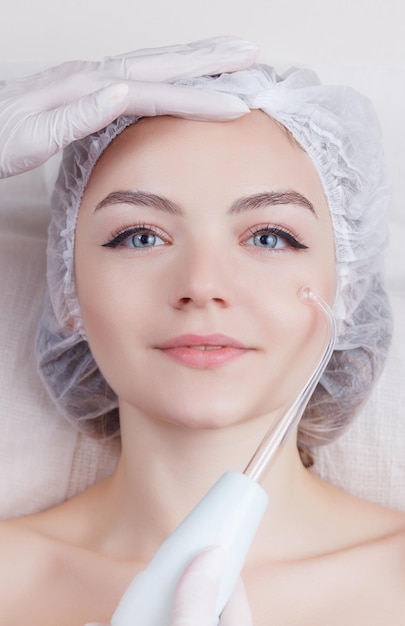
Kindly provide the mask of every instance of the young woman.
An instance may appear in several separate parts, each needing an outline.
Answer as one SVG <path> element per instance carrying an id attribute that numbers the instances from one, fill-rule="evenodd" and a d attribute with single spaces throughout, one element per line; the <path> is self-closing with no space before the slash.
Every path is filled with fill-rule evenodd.
<path id="1" fill-rule="evenodd" d="M 39 367 L 46 384 L 63 409 L 85 429 L 112 434 L 120 426 L 122 453 L 118 468 L 110 478 L 53 510 L 3 524 L 1 531 L 2 624 L 73 626 L 96 620 L 108 623 L 120 598 L 133 576 L 144 568 L 162 542 L 224 471 L 242 470 L 281 408 L 293 400 L 317 361 L 325 341 L 320 313 L 298 300 L 297 291 L 307 284 L 333 306 L 339 329 L 337 349 L 295 437 L 291 438 L 263 482 L 270 503 L 242 572 L 254 624 L 402 625 L 405 617 L 404 584 L 405 516 L 344 494 L 309 472 L 311 446 L 332 436 L 348 422 L 379 370 L 389 342 L 390 320 L 376 265 L 384 244 L 383 214 L 387 196 L 382 175 L 378 134 L 369 106 L 350 90 L 321 88 L 309 74 L 297 72 L 282 83 L 265 67 L 254 70 L 188 82 L 195 86 L 239 95 L 253 111 L 231 122 L 200 122 L 167 117 L 121 118 L 99 133 L 74 144 L 66 151 L 54 198 L 48 253 L 49 297 L 38 334 Z"/>

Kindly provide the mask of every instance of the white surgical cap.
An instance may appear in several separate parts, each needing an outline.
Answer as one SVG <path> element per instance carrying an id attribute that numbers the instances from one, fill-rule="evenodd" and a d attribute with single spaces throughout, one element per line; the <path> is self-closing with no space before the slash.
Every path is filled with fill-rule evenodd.
<path id="1" fill-rule="evenodd" d="M 367 99 L 349 87 L 321 85 L 313 72 L 306 70 L 292 70 L 282 79 L 270 67 L 257 65 L 250 69 L 212 77 L 186 78 L 175 83 L 234 94 L 244 100 L 251 109 L 260 109 L 286 127 L 311 158 L 318 172 L 328 203 L 333 224 L 338 288 L 334 309 L 338 330 L 338 339 L 335 354 L 320 383 L 325 393 L 314 403 L 338 414 L 337 420 L 342 426 L 346 419 L 339 413 L 350 413 L 350 407 L 362 401 L 385 359 L 391 333 L 391 316 L 385 293 L 379 278 L 380 260 L 388 239 L 385 217 L 390 195 L 384 172 L 380 128 L 372 107 Z M 48 244 L 48 279 L 49 295 L 39 327 L 37 345 L 39 369 L 50 393 L 67 414 L 75 420 L 87 421 L 113 410 L 117 404 L 116 397 L 103 379 L 86 343 L 76 294 L 74 276 L 74 250 L 76 221 L 82 195 L 95 163 L 113 139 L 138 118 L 120 117 L 106 128 L 72 144 L 65 149 L 60 172 L 52 200 L 52 211 Z M 336 408 L 326 406 L 325 394 Z M 370 375 L 360 380 L 368 367 Z M 342 361 L 343 351 L 351 358 Z M 317 443 L 314 435 L 309 443 Z"/>

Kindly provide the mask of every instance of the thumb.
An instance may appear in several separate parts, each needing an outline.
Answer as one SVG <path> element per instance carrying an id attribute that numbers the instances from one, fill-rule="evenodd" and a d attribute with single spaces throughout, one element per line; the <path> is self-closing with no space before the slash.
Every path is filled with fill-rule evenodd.
<path id="1" fill-rule="evenodd" d="M 176 589 L 174 599 L 171 626 L 212 626 L 214 618 L 219 584 L 223 567 L 224 553 L 220 547 L 214 547 L 203 551 L 194 558 L 184 572 Z"/>
<path id="2" fill-rule="evenodd" d="M 235 589 L 230 599 L 224 609 L 221 615 L 220 626 L 253 626 L 252 615 L 245 588 L 241 579 L 239 579 L 235 587 Z"/>

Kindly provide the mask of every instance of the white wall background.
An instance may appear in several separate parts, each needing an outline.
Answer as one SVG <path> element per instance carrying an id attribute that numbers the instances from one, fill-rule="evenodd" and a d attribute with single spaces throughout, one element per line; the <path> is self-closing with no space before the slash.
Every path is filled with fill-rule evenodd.
<path id="1" fill-rule="evenodd" d="M 285 59 L 306 64 L 321 62 L 328 63 L 405 65 L 404 0 L 161 0 L 26 0 L 3 1 L 2 16 L 0 22 L 0 64 L 13 60 L 58 61 L 79 58 L 96 58 L 103 55 L 120 53 L 132 49 L 179 43 L 221 34 L 231 34 L 254 40 L 262 47 L 262 59 Z"/>

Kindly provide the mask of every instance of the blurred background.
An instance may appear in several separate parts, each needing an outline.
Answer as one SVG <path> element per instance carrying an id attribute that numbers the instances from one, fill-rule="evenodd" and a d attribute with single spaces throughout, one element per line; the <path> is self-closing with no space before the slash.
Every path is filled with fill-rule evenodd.
<path id="1" fill-rule="evenodd" d="M 230 34 L 253 40 L 261 46 L 263 58 L 286 59 L 299 64 L 329 63 L 405 65 L 404 0 L 169 0 L 73 0 L 63 3 L 59 0 L 13 0 L 4 8 L 0 24 L 0 63 L 11 61 L 59 61 L 80 58 L 96 58 L 100 56 L 120 53 L 132 49 L 187 42 L 221 34 Z"/>

